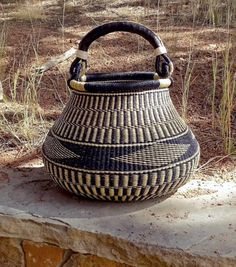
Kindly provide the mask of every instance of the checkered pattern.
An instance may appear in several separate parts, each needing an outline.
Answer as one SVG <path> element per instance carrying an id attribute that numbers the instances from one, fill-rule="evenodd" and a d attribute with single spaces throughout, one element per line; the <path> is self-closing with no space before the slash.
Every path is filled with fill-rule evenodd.
<path id="1" fill-rule="evenodd" d="M 61 187 L 73 193 L 95 199 L 115 201 L 121 201 L 142 200 L 156 197 L 160 198 L 175 192 L 179 187 L 185 184 L 198 162 L 199 158 L 199 152 L 190 160 L 170 168 L 142 173 L 134 173 L 136 174 L 129 173 L 125 174 L 121 173 L 106 173 L 82 172 L 63 167 L 51 162 L 44 156 L 44 162 L 47 170 L 51 175 L 52 179 Z"/>

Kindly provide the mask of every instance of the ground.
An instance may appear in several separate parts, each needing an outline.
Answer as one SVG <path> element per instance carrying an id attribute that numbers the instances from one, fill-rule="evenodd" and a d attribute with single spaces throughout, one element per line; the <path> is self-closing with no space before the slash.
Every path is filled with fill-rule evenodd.
<path id="1" fill-rule="evenodd" d="M 122 0 L 112 1 L 103 0 L 95 1 L 59 1 L 54 0 L 44 1 L 11 1 L 3 1 L 0 5 L 1 18 L 0 65 L 0 77 L 3 87 L 4 99 L 0 107 L 2 120 L 0 126 L 1 138 L 1 149 L 0 165 L 17 166 L 29 160 L 40 160 L 40 147 L 48 130 L 62 110 L 69 96 L 69 91 L 66 85 L 71 59 L 46 72 L 42 77 L 35 77 L 35 69 L 52 57 L 60 54 L 72 47 L 92 28 L 103 23 L 111 21 L 131 20 L 145 25 L 157 33 L 162 39 L 174 64 L 175 68 L 173 75 L 174 83 L 170 89 L 173 102 L 194 132 L 201 148 L 201 159 L 199 169 L 195 175 L 203 180 L 212 179 L 219 181 L 230 180 L 236 180 L 235 157 L 235 143 L 236 129 L 234 92 L 235 84 L 235 47 L 233 46 L 235 38 L 235 29 L 231 19 L 226 20 L 223 15 L 213 21 L 211 17 L 192 2 L 168 1 L 164 3 L 157 1 L 146 1 L 134 0 L 126 2 Z M 116 33 L 100 39 L 92 45 L 89 55 L 89 72 L 147 70 L 152 71 L 154 67 L 154 58 L 150 45 L 141 38 L 127 33 Z M 232 12 L 231 17 L 235 17 L 235 8 L 227 11 Z"/>

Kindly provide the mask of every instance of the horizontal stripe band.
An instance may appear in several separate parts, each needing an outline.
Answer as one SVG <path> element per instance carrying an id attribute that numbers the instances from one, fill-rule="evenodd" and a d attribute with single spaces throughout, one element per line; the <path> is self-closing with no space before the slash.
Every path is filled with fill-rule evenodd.
<path id="1" fill-rule="evenodd" d="M 89 143 L 89 146 L 100 147 L 130 147 L 141 146 L 154 144 L 159 142 L 163 142 L 171 139 L 172 140 L 173 140 L 182 136 L 186 134 L 189 130 L 189 128 L 186 128 L 186 130 L 178 135 L 176 135 L 173 139 L 173 136 L 171 137 L 164 138 L 159 140 L 159 141 L 156 140 L 153 142 L 138 143 L 134 144 L 107 144 Z M 88 143 L 87 142 L 75 141 L 68 139 L 63 138 L 57 135 L 52 129 L 51 132 L 53 136 L 54 137 L 62 141 L 66 141 L 66 142 L 75 144 L 84 145 L 88 145 Z"/>
<path id="2" fill-rule="evenodd" d="M 194 154 L 186 160 L 180 161 L 178 163 L 174 163 L 167 166 L 158 168 L 150 169 L 139 171 L 133 171 L 135 170 L 129 171 L 119 171 L 93 170 L 77 168 L 58 163 L 50 159 L 43 153 L 43 157 L 49 162 L 59 167 L 65 168 L 69 168 L 72 170 L 73 170 L 86 173 L 101 174 L 113 174 L 111 175 L 118 174 L 140 174 L 151 173 L 157 171 L 166 170 L 181 165 L 181 164 L 189 162 L 195 158 L 196 158 L 199 156 L 200 152 L 199 146 L 198 148 L 195 154 Z"/>

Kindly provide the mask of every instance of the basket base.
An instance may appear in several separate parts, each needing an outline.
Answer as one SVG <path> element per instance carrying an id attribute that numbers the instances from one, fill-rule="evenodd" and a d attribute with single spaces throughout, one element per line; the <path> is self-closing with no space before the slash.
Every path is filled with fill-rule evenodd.
<path id="1" fill-rule="evenodd" d="M 153 194 L 136 196 L 132 195 L 128 196 L 129 195 L 117 196 L 105 196 L 86 194 L 73 190 L 69 187 L 67 187 L 67 183 L 63 183 L 52 176 L 51 176 L 54 181 L 61 188 L 72 194 L 85 199 L 98 200 L 98 201 L 111 202 L 123 203 L 124 202 L 132 202 L 150 200 L 155 200 L 155 203 L 159 203 L 165 200 L 177 192 L 177 191 L 176 187 L 174 190 L 170 191 L 166 194 L 161 195 L 159 194 Z M 181 186 L 185 184 L 187 182 L 185 181 Z"/>
<path id="2" fill-rule="evenodd" d="M 135 197 L 131 196 L 129 197 L 127 196 L 125 200 L 115 198 L 111 197 L 101 197 L 103 198 L 96 197 L 98 198 L 93 197 L 89 197 L 81 194 L 77 194 L 78 198 L 79 197 L 96 200 L 107 202 L 115 202 L 119 203 L 130 202 L 137 202 L 142 201 L 155 200 L 155 203 L 159 203 L 165 200 L 170 197 L 178 191 L 176 190 L 172 192 L 171 192 L 168 194 L 159 196 L 157 195 L 146 196 L 140 197 Z"/>

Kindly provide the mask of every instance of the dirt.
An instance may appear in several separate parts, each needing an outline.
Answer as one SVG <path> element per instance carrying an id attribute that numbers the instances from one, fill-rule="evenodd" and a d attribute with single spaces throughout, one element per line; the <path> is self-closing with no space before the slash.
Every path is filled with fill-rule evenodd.
<path id="1" fill-rule="evenodd" d="M 200 188 L 189 190 L 188 191 L 188 192 L 180 194 L 181 195 L 185 197 L 183 198 L 191 198 L 202 195 L 207 195 L 217 192 L 217 190 L 213 190 L 201 188 L 199 187 Z"/>
<path id="2" fill-rule="evenodd" d="M 224 63 L 224 53 L 229 37 L 233 40 L 236 36 L 235 28 L 220 27 L 214 28 L 207 25 L 202 26 L 200 22 L 193 29 L 189 13 L 190 7 L 185 4 L 179 12 L 175 5 L 169 4 L 169 14 L 165 6 L 160 6 L 159 14 L 154 4 L 144 4 L 143 1 L 134 0 L 127 2 L 122 0 L 114 1 L 101 0 L 97 1 L 67 1 L 64 7 L 62 1 L 51 0 L 42 2 L 44 13 L 43 19 L 29 20 L 16 18 L 18 7 L 16 1 L 4 1 L 0 6 L 3 11 L 3 15 L 0 22 L 5 21 L 6 31 L 6 49 L 4 58 L 5 70 L 2 80 L 5 95 L 10 99 L 12 86 L 12 78 L 18 69 L 20 73 L 20 78 L 17 87 L 17 101 L 22 102 L 25 83 L 34 69 L 45 62 L 53 56 L 57 56 L 70 48 L 88 32 L 94 27 L 105 22 L 121 20 L 130 20 L 144 24 L 159 34 L 167 48 L 175 66 L 175 70 L 173 75 L 174 83 L 170 90 L 172 99 L 177 109 L 181 113 L 183 90 L 183 81 L 187 69 L 190 49 L 194 50 L 191 56 L 191 66 L 194 65 L 191 79 L 188 103 L 188 113 L 187 122 L 195 134 L 200 144 L 201 150 L 201 165 L 205 166 L 198 175 L 205 179 L 231 180 L 236 178 L 236 158 L 231 155 L 225 157 L 221 131 L 216 117 L 216 126 L 212 127 L 211 101 L 212 93 L 212 58 L 217 57 L 219 66 L 216 81 L 217 87 L 215 100 L 217 117 L 222 93 L 221 82 Z M 135 35 L 124 33 L 116 33 L 100 39 L 91 46 L 89 57 L 89 72 L 135 71 L 154 71 L 154 59 L 150 45 L 145 41 Z M 44 74 L 37 92 L 37 100 L 44 119 L 50 127 L 62 109 L 68 98 L 69 94 L 66 84 L 70 64 L 72 58 Z M 8 134 L 3 132 L 1 142 L 9 142 L 9 147 L 4 145 L 3 155 L 0 159 L 0 165 L 13 164 L 23 159 L 27 161 L 40 156 L 40 144 L 32 153 L 16 141 L 12 142 L 12 137 Z M 235 56 L 236 50 L 234 46 L 230 50 L 230 57 Z M 2 111 L 6 117 L 12 114 L 2 107 Z M 13 113 L 12 120 L 21 120 Z M 236 123 L 233 129 L 233 136 L 236 136 Z M 199 191 L 198 194 L 205 193 Z"/>

